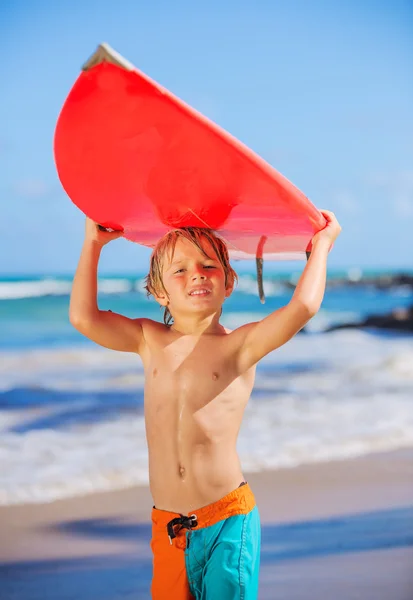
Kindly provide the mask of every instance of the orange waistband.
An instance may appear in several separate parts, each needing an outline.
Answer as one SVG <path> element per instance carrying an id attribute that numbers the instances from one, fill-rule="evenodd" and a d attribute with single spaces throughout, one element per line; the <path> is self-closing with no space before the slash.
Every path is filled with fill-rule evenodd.
<path id="1" fill-rule="evenodd" d="M 190 516 L 195 514 L 197 518 L 197 528 L 207 527 L 231 516 L 250 513 L 249 512 L 255 507 L 256 503 L 254 495 L 248 483 L 232 491 L 222 498 L 208 505 L 192 511 L 184 516 Z M 171 520 L 179 515 L 179 513 L 173 512 L 153 507 L 151 516 L 153 525 L 158 528 L 163 529 Z"/>

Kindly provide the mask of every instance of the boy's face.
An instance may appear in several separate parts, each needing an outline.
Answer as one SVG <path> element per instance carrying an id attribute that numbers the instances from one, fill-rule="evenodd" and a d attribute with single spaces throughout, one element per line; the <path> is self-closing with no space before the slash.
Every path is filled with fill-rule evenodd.
<path id="1" fill-rule="evenodd" d="M 163 280 L 165 288 L 169 294 L 169 298 L 162 294 L 157 299 L 162 306 L 167 305 L 172 315 L 198 313 L 202 315 L 211 314 L 221 308 L 224 301 L 232 292 L 232 286 L 225 287 L 225 275 L 224 270 L 208 240 L 203 238 L 201 244 L 209 258 L 205 257 L 200 250 L 190 242 L 185 239 L 179 238 L 176 244 L 174 253 L 172 257 L 166 256 L 163 268 Z M 194 293 L 197 288 L 199 293 Z"/>

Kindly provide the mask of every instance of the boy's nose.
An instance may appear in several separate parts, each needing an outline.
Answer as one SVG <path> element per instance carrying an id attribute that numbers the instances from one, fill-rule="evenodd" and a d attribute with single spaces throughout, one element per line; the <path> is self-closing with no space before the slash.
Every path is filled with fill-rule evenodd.
<path id="1" fill-rule="evenodd" d="M 199 268 L 195 267 L 192 272 L 192 279 L 198 278 L 202 279 L 206 279 L 206 275 L 205 274 L 202 270 L 202 268 Z"/>

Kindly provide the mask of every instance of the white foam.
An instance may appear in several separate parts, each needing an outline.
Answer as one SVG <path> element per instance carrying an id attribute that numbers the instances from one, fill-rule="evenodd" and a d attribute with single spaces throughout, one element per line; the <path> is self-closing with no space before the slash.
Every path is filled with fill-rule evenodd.
<path id="1" fill-rule="evenodd" d="M 71 282 L 54 280 L 56 279 L 46 279 L 35 281 L 1 282 L 0 283 L 0 299 L 17 299 L 37 297 L 41 297 L 51 295 L 57 296 L 70 294 Z"/>
<path id="2" fill-rule="evenodd" d="M 113 294 L 126 293 L 133 290 L 133 284 L 129 280 L 125 279 L 103 279 L 98 279 L 98 292 L 106 294 Z"/>
<path id="3" fill-rule="evenodd" d="M 413 446 L 413 346 L 410 338 L 373 336 L 364 331 L 344 330 L 326 334 L 298 335 L 287 344 L 264 359 L 259 367 L 253 395 L 246 410 L 237 445 L 244 472 L 296 466 L 300 464 L 353 457 L 368 453 Z M 55 429 L 30 429 L 24 433 L 13 433 L 12 428 L 37 418 L 58 422 L 70 409 L 96 407 L 96 391 L 125 390 L 142 397 L 144 382 L 142 365 L 136 356 L 97 348 L 78 350 L 24 352 L 0 356 L 0 381 L 7 380 L 7 389 L 25 386 L 42 386 L 47 390 L 67 390 L 82 393 L 73 405 L 62 403 L 13 410 L 12 405 L 0 412 L 0 505 L 50 501 L 91 492 L 148 484 L 148 460 L 142 405 L 127 406 L 127 413 L 116 411 L 116 417 L 106 421 L 83 422 L 81 416 Z"/>
<path id="4" fill-rule="evenodd" d="M 38 280 L 4 282 L 0 282 L 0 300 L 31 298 L 49 296 L 65 296 L 70 294 L 73 281 L 69 281 L 62 279 L 46 277 Z M 115 278 L 111 279 L 107 278 L 99 278 L 98 283 L 98 289 L 99 293 L 112 294 L 126 293 L 134 289 L 134 284 L 127 279 Z"/>
<path id="5" fill-rule="evenodd" d="M 248 275 L 243 275 L 239 277 L 238 282 L 235 289 L 243 293 L 258 296 L 258 286 L 256 278 L 252 276 Z M 264 292 L 266 297 L 277 297 L 285 295 L 287 291 L 286 286 L 282 282 L 264 278 L 263 284 L 264 288 Z"/>
<path id="6" fill-rule="evenodd" d="M 143 382 L 143 368 L 139 357 L 132 353 L 120 353 L 95 346 L 90 348 L 81 347 L 77 348 L 49 350 L 27 350 L 19 352 L 0 352 L 0 391 L 33 386 L 39 388 L 58 390 L 78 390 L 119 389 L 127 387 L 140 386 Z"/>

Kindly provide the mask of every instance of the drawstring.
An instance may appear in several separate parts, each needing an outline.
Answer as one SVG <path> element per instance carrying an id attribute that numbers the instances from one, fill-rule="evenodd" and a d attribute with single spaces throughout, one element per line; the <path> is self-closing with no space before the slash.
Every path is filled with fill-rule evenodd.
<path id="1" fill-rule="evenodd" d="M 260 239 L 257 247 L 256 256 L 257 278 L 258 286 L 259 297 L 262 304 L 266 303 L 265 302 L 265 298 L 263 286 L 263 248 L 268 236 L 262 235 Z"/>
<path id="2" fill-rule="evenodd" d="M 182 528 L 186 528 L 190 530 L 189 537 L 191 534 L 192 528 L 197 527 L 198 523 L 197 517 L 196 513 L 189 516 L 182 515 L 180 512 L 180 517 L 176 517 L 167 523 L 167 530 L 170 543 L 172 546 L 172 539 L 176 537 L 174 526 L 179 525 L 178 533 Z M 247 484 L 247 481 L 243 481 L 238 487 L 240 487 Z M 189 538 L 188 540 L 188 548 L 189 546 Z M 152 508 L 156 508 L 155 506 Z"/>
<path id="3" fill-rule="evenodd" d="M 196 527 L 198 524 L 197 520 L 197 516 L 194 514 L 189 517 L 182 515 L 173 519 L 167 524 L 167 528 L 169 540 L 172 546 L 172 539 L 176 537 L 174 530 L 174 525 L 180 525 L 178 532 L 183 528 L 192 529 L 192 527 Z"/>

